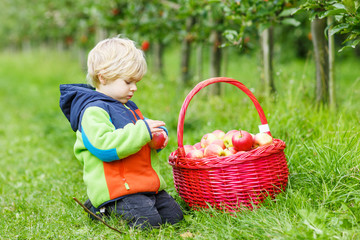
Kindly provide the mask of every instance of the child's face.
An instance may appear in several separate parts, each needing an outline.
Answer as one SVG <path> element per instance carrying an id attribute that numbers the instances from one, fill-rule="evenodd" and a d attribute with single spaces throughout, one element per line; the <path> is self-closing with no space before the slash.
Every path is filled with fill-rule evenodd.
<path id="1" fill-rule="evenodd" d="M 138 80 L 132 79 L 118 79 L 113 81 L 104 83 L 100 83 L 96 90 L 119 101 L 124 104 L 128 102 L 133 96 L 134 94 L 137 89 L 136 82 L 137 84 Z"/>

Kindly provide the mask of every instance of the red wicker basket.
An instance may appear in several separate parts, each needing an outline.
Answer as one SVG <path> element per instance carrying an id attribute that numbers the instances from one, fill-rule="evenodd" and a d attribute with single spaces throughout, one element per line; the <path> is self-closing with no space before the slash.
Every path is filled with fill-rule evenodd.
<path id="1" fill-rule="evenodd" d="M 181 198 L 191 207 L 195 209 L 212 207 L 216 209 L 224 210 L 233 212 L 245 209 L 250 209 L 262 202 L 268 197 L 274 198 L 279 193 L 285 190 L 288 179 L 288 168 L 284 151 L 285 147 L 285 143 L 281 140 L 274 138 L 273 144 L 256 148 L 246 152 L 239 152 L 231 156 L 215 157 L 209 157 L 198 159 L 194 159 L 186 158 L 183 145 L 183 131 L 185 115 L 188 105 L 195 94 L 208 85 L 221 82 L 232 84 L 241 90 L 252 100 L 259 115 L 262 125 L 259 126 L 260 132 L 266 132 L 271 135 L 267 123 L 265 115 L 259 103 L 251 91 L 238 81 L 230 78 L 222 77 L 208 79 L 198 83 L 187 96 L 183 104 L 179 115 L 177 131 L 178 149 L 171 154 L 169 158 L 169 163 L 173 168 L 174 181 L 175 187 Z"/>

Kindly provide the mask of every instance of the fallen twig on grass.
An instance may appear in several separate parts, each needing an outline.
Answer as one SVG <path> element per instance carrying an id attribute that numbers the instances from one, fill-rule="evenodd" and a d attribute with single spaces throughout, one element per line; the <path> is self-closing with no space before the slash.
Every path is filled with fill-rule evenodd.
<path id="1" fill-rule="evenodd" d="M 92 212 L 86 207 L 75 197 L 72 198 L 88 213 L 94 217 L 98 220 L 100 221 L 109 228 L 121 234 L 122 234 L 124 233 L 119 230 L 113 227 L 112 227 L 109 225 L 101 218 Z"/>

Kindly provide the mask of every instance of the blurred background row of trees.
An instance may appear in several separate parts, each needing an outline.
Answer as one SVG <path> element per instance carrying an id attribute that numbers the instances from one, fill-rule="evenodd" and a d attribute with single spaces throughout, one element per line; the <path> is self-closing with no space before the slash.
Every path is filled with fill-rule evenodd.
<path id="1" fill-rule="evenodd" d="M 84 67 L 87 51 L 102 39 L 120 34 L 134 40 L 140 44 L 144 51 L 151 51 L 154 70 L 161 75 L 163 71 L 163 57 L 167 47 L 177 44 L 181 49 L 179 58 L 181 63 L 179 77 L 180 83 L 187 83 L 196 75 L 199 79 L 203 79 L 201 67 L 197 67 L 195 72 L 194 66 L 203 66 L 204 50 L 209 49 L 210 78 L 226 74 L 221 68 L 224 56 L 228 51 L 242 53 L 257 51 L 261 56 L 261 78 L 266 96 L 277 92 L 273 76 L 274 68 L 273 59 L 275 50 L 283 57 L 305 58 L 312 52 L 316 65 L 316 103 L 335 107 L 335 89 L 334 84 L 335 52 L 347 48 L 355 49 L 343 51 L 343 54 L 359 55 L 360 27 L 359 0 L 200 0 L 110 0 L 106 1 L 100 0 L 89 1 L 83 0 L 72 1 L 68 0 L 2 0 L 0 19 L 0 49 L 29 50 L 35 47 L 43 46 L 77 50 Z M 196 55 L 196 64 L 191 63 L 191 54 Z M 214 93 L 220 93 L 219 86 L 215 86 Z"/>

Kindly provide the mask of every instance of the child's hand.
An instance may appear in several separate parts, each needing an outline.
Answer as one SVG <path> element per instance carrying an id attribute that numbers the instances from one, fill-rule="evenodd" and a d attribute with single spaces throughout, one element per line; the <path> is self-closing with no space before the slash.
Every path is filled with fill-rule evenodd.
<path id="1" fill-rule="evenodd" d="M 165 140 L 162 146 L 157 146 L 155 147 L 150 144 L 150 146 L 151 146 L 156 149 L 162 149 L 167 146 L 168 140 L 168 136 L 164 130 L 159 127 L 164 126 L 165 126 L 165 123 L 163 121 L 147 119 L 144 121 L 146 121 L 148 125 L 153 136 L 154 136 L 154 133 L 160 133 L 164 136 Z"/>
<path id="2" fill-rule="evenodd" d="M 164 130 L 158 127 L 165 126 L 165 123 L 163 121 L 155 120 L 147 119 L 144 121 L 146 121 L 149 127 L 152 134 L 156 133 L 154 132 L 160 132 Z"/>

